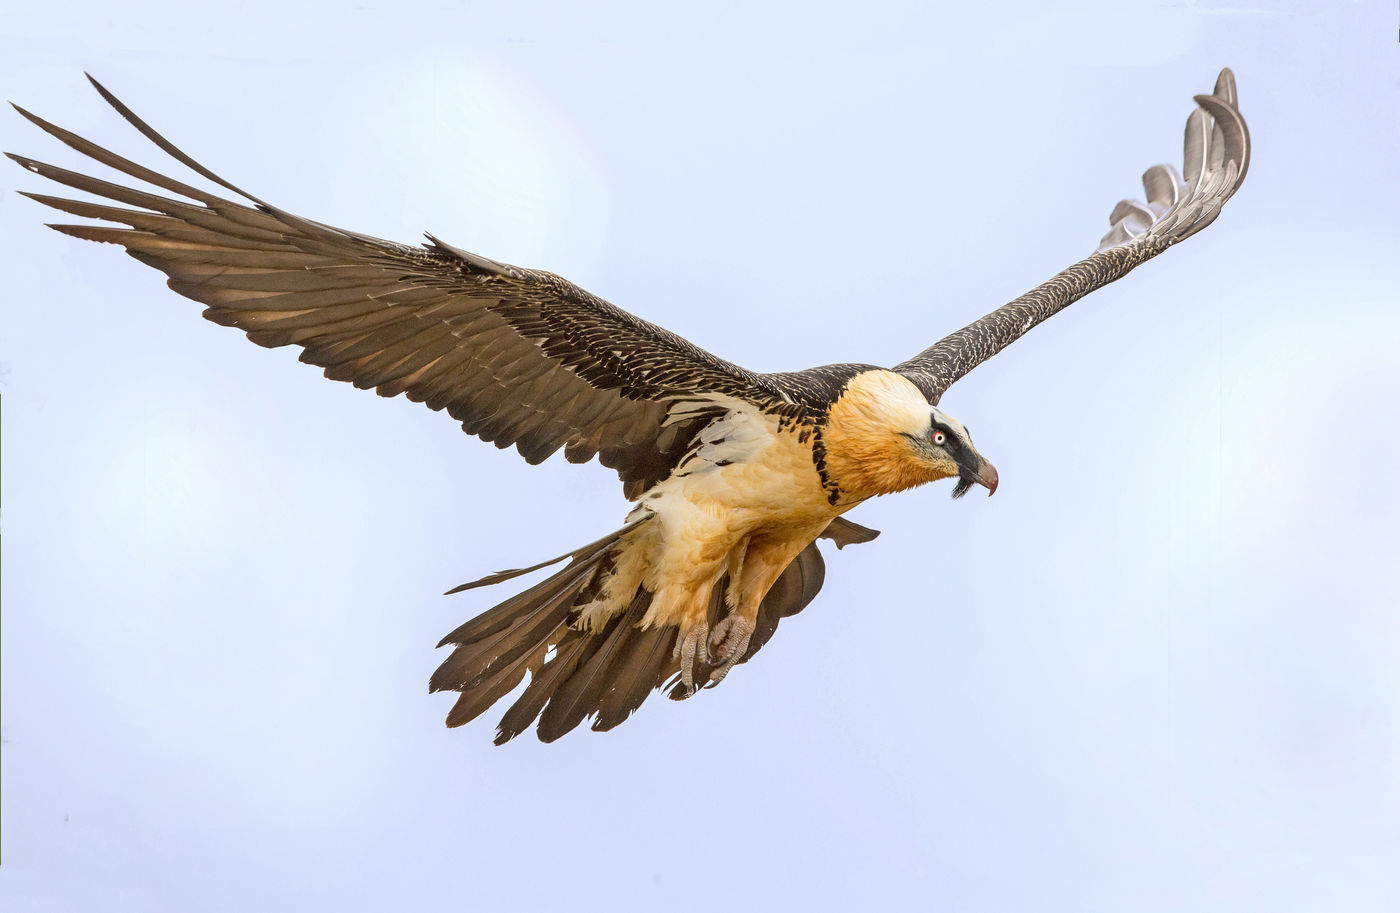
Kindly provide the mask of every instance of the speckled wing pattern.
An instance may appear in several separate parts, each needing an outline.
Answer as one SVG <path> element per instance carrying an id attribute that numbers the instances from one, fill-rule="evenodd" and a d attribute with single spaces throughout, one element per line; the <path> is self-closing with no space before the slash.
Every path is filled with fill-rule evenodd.
<path id="1" fill-rule="evenodd" d="M 1091 292 L 1126 275 L 1132 269 L 1209 225 L 1242 183 L 1249 165 L 1250 145 L 1247 127 L 1238 107 L 1238 96 L 1232 71 L 1223 69 L 1211 95 L 1195 95 L 1197 106 L 1188 119 L 1185 133 L 1184 178 L 1170 165 L 1155 165 L 1142 176 L 1147 202 L 1123 200 L 1110 213 L 1111 228 L 1094 254 L 1066 269 L 1042 285 L 945 338 L 894 369 L 912 380 L 934 404 L 952 384 L 1053 314 Z"/>
<path id="2" fill-rule="evenodd" d="M 79 238 L 120 244 L 135 258 L 168 274 L 170 288 L 207 306 L 207 319 L 243 330 L 259 346 L 302 346 L 301 360 L 325 368 L 325 376 L 390 396 L 401 394 L 459 419 L 464 430 L 504 448 L 513 445 L 533 464 L 562 449 L 573 463 L 594 458 L 618 470 L 630 498 L 666 476 L 685 445 L 686 425 L 664 422 L 669 403 L 688 396 L 731 397 L 795 418 L 803 412 L 772 380 L 740 368 L 547 272 L 518 268 L 457 249 L 434 238 L 420 248 L 352 233 L 292 215 L 228 183 L 174 147 L 93 79 L 101 95 L 154 144 L 190 169 L 252 203 L 230 201 L 136 164 L 17 107 L 21 114 L 49 134 L 104 166 L 186 199 L 173 199 L 11 155 L 20 165 L 57 183 L 119 203 L 121 207 L 30 193 L 25 195 L 65 213 L 110 224 L 51 226 Z"/>

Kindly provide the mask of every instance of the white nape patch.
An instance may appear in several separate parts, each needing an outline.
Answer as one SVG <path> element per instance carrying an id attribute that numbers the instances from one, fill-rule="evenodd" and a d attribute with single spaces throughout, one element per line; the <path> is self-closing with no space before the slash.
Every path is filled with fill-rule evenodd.
<path id="1" fill-rule="evenodd" d="M 921 435 L 928 432 L 930 424 L 929 403 L 916 386 L 903 376 L 881 369 L 874 369 L 857 375 L 851 379 L 840 399 L 832 407 L 832 421 L 865 424 L 869 433 L 895 433 Z"/>

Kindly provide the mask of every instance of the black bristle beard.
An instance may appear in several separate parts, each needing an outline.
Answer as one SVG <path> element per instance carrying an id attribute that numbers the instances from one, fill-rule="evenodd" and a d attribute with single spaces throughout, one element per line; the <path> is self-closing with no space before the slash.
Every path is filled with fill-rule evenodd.
<path id="1" fill-rule="evenodd" d="M 960 476 L 951 494 L 952 499 L 958 499 L 965 495 L 975 484 L 974 480 Z"/>

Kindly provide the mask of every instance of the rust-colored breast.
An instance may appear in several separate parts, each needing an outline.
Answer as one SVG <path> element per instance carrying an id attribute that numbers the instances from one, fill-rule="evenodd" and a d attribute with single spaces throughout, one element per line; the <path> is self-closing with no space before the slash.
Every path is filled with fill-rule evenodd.
<path id="1" fill-rule="evenodd" d="M 839 491 L 838 504 L 853 504 L 875 496 L 896 492 L 957 474 L 957 466 L 950 461 L 928 461 L 911 444 L 907 435 L 925 435 L 930 425 L 930 405 L 919 390 L 906 378 L 885 370 L 873 370 L 855 376 L 832 407 L 823 433 L 826 475 Z"/>

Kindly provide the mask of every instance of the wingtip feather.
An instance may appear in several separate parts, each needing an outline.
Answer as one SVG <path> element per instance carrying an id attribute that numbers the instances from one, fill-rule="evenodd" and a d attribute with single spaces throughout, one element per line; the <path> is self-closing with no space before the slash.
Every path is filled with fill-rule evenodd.
<path id="1" fill-rule="evenodd" d="M 1238 107 L 1238 94 L 1236 82 L 1233 72 L 1228 66 L 1221 70 L 1212 93 L 1234 107 Z"/>
<path id="2" fill-rule="evenodd" d="M 37 124 L 40 119 L 35 115 L 15 102 L 11 101 L 9 103 L 13 109 L 26 119 Z"/>

